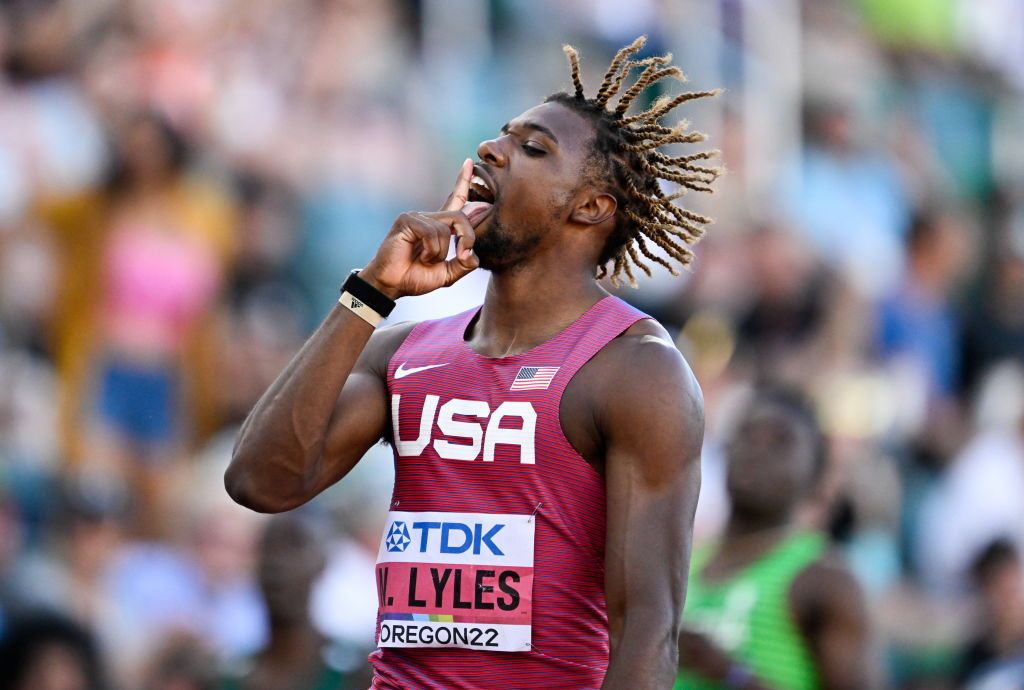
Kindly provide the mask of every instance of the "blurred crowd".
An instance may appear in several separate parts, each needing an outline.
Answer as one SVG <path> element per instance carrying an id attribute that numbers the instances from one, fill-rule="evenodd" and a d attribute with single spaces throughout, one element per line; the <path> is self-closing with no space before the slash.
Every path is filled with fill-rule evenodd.
<path id="1" fill-rule="evenodd" d="M 739 401 L 761 379 L 795 384 L 811 397 L 828 439 L 831 460 L 824 489 L 806 509 L 806 520 L 830 534 L 868 593 L 888 683 L 895 688 L 1017 688 L 1024 670 L 1024 0 L 569 0 L 4 0 L 0 5 L 0 686 L 20 690 L 163 690 L 365 688 L 377 606 L 372 572 L 392 482 L 389 450 L 374 449 L 347 480 L 296 513 L 268 519 L 231 504 L 220 480 L 240 421 L 334 301 L 347 271 L 365 264 L 399 211 L 438 207 L 461 161 L 504 122 L 569 82 L 560 43 L 577 44 L 592 89 L 615 48 L 648 32 L 651 52 L 672 50 L 696 87 L 725 86 L 725 95 L 686 114 L 720 146 L 728 172 L 714 197 L 691 202 L 718 220 L 698 249 L 695 269 L 679 280 L 664 275 L 618 292 L 669 326 L 703 386 L 708 418 L 697 540 L 714 540 L 728 512 L 721 449 Z M 475 273 L 450 290 L 400 303 L 391 321 L 448 315 L 480 302 L 486 276 Z"/>

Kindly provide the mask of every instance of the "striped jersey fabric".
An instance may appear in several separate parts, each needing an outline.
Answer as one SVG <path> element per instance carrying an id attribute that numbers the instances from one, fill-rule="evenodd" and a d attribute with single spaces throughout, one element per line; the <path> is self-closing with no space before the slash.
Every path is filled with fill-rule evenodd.
<path id="1" fill-rule="evenodd" d="M 604 587 L 606 499 L 603 479 L 575 450 L 562 433 L 559 417 L 561 395 L 576 372 L 608 343 L 646 315 L 614 296 L 607 296 L 552 339 L 524 353 L 500 358 L 484 357 L 470 349 L 463 334 L 480 309 L 416 325 L 390 361 L 387 376 L 396 471 L 391 510 L 378 555 L 378 649 L 369 656 L 374 669 L 373 688 L 393 690 L 419 688 L 514 690 L 533 688 L 600 688 L 608 662 L 609 647 Z"/>

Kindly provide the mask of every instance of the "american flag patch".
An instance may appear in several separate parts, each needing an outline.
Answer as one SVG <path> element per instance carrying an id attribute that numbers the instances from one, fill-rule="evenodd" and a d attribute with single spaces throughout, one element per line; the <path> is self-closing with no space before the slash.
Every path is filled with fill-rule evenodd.
<path id="1" fill-rule="evenodd" d="M 559 370 L 559 367 L 531 367 L 525 366 L 520 369 L 513 382 L 510 388 L 511 391 L 522 390 L 544 390 L 548 389 L 552 380 Z"/>

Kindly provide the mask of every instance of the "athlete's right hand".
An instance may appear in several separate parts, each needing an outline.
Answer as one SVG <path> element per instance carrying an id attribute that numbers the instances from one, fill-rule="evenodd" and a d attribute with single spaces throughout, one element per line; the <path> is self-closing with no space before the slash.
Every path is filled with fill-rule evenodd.
<path id="1" fill-rule="evenodd" d="M 467 159 L 460 170 L 453 192 L 439 212 L 405 212 L 398 217 L 371 262 L 358 275 L 392 299 L 428 293 L 441 287 L 449 286 L 479 266 L 479 261 L 473 250 L 475 239 L 474 225 L 461 209 L 465 206 L 473 169 L 472 162 Z M 453 258 L 446 261 L 453 234 L 456 238 L 457 248 Z"/>

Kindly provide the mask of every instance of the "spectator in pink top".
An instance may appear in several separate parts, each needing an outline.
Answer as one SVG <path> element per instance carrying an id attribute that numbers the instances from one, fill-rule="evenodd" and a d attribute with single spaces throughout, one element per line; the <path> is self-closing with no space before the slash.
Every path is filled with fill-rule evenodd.
<path id="1" fill-rule="evenodd" d="M 183 140 L 166 122 L 153 114 L 137 116 L 127 124 L 120 142 L 120 161 L 111 182 L 108 215 L 108 233 L 101 260 L 100 344 L 96 374 L 98 425 L 110 457 L 139 492 L 139 523 L 145 533 L 157 529 L 167 465 L 186 432 L 182 373 L 183 357 L 189 337 L 216 300 L 222 278 L 223 233 L 217 206 L 212 201 L 210 191 L 186 176 L 187 151 Z"/>

